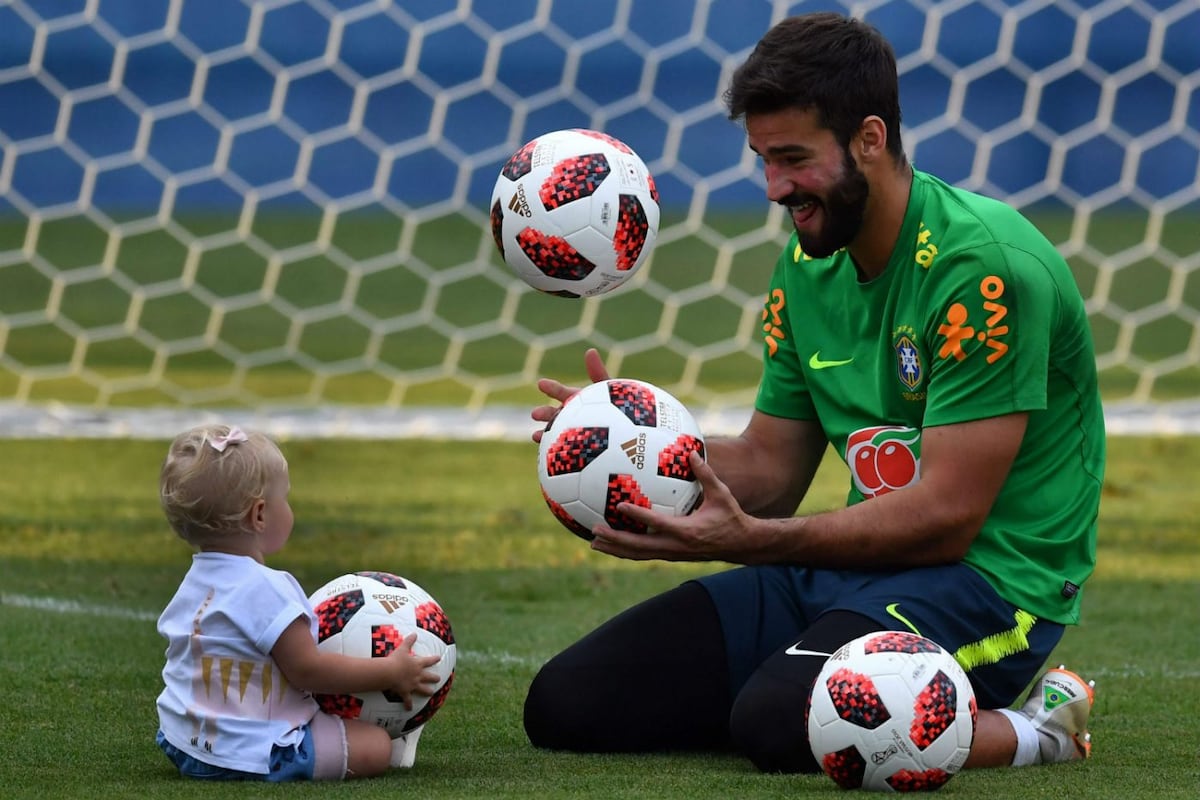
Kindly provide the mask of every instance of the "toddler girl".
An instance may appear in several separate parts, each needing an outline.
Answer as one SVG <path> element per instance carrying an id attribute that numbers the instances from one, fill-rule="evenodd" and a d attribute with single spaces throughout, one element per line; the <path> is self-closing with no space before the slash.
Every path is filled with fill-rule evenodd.
<path id="1" fill-rule="evenodd" d="M 429 695 L 439 679 L 429 668 L 441 657 L 412 655 L 413 634 L 388 657 L 368 659 L 323 652 L 316 647 L 316 618 L 304 592 L 292 574 L 266 567 L 264 558 L 281 550 L 291 534 L 294 516 L 288 503 L 289 465 L 272 439 L 221 424 L 187 430 L 172 442 L 160 476 L 160 501 L 172 529 L 196 550 L 190 568 L 157 624 L 167 643 L 164 688 L 156 701 L 160 724 L 156 742 L 183 775 L 196 778 L 280 781 L 374 776 L 395 766 L 411 766 L 415 740 L 392 739 L 383 728 L 357 720 L 344 720 L 321 712 L 310 693 L 347 693 L 389 689 L 411 704 L 412 694 Z"/>

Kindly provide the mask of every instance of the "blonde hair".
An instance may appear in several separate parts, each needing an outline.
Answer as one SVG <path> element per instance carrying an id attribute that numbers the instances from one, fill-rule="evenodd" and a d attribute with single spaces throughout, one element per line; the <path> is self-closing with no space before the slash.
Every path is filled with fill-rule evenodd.
<path id="1" fill-rule="evenodd" d="M 251 432 L 243 434 L 227 425 L 215 424 L 192 428 L 176 437 L 170 446 L 160 474 L 160 501 L 168 522 L 180 537 L 192 544 L 200 544 L 218 537 L 245 532 L 244 520 L 255 502 L 265 496 L 268 483 L 288 466 L 277 445 L 264 434 Z"/>

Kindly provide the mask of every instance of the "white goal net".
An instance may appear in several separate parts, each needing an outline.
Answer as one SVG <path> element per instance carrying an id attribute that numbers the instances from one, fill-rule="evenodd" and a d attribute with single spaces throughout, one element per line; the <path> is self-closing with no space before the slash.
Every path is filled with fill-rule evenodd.
<path id="1" fill-rule="evenodd" d="M 527 437 L 539 375 L 582 381 L 583 348 L 599 346 L 614 372 L 655 382 L 686 400 L 709 432 L 736 429 L 752 401 L 760 362 L 762 292 L 788 225 L 780 210 L 767 207 L 760 172 L 720 100 L 730 74 L 769 25 L 791 13 L 829 8 L 865 18 L 889 36 L 899 57 L 906 146 L 915 164 L 956 184 L 1007 200 L 1035 220 L 1067 256 L 1088 303 L 1112 431 L 1200 431 L 1200 7 L 1195 0 L 875 0 L 848 4 L 716 0 L 0 0 L 0 434 L 171 435 L 184 417 L 238 414 L 280 434 Z M 540 133 L 571 126 L 602 129 L 633 146 L 653 170 L 663 203 L 663 226 L 651 260 L 622 292 L 585 302 L 542 295 L 519 283 L 494 253 L 486 207 L 495 175 L 513 150 Z"/>

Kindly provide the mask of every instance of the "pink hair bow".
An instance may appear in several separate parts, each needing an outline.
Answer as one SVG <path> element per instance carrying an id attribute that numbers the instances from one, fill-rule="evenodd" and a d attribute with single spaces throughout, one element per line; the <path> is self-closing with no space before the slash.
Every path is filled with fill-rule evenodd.
<path id="1" fill-rule="evenodd" d="M 243 430 L 236 426 L 230 428 L 227 435 L 209 438 L 208 442 L 212 448 L 218 452 L 224 452 L 228 446 L 239 443 L 248 441 L 248 436 Z"/>

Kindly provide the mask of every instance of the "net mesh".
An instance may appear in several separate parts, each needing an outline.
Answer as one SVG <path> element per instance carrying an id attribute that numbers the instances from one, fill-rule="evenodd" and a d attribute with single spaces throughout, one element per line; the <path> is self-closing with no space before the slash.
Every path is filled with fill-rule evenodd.
<path id="1" fill-rule="evenodd" d="M 1087 300 L 1113 430 L 1195 430 L 1200 372 L 1200 10 L 1193 0 L 788 3 L 733 0 L 540 0 L 485 2 L 81 0 L 54 2 L 0 2 L 0 428 L 10 433 L 113 432 L 170 435 L 179 417 L 237 411 L 275 430 L 355 435 L 527 435 L 537 376 L 582 378 L 581 350 L 598 345 L 613 372 L 655 382 L 687 401 L 711 431 L 738 428 L 753 398 L 762 349 L 762 291 L 788 228 L 781 209 L 767 208 L 760 171 L 720 102 L 728 76 L 770 24 L 790 13 L 822 8 L 863 16 L 889 36 L 899 59 L 906 145 L 914 164 L 958 185 L 1005 199 L 1034 219 L 1067 257 Z M 605 298 L 579 301 L 541 295 L 525 287 L 499 261 L 488 229 L 487 202 L 497 170 L 520 145 L 545 131 L 569 127 L 602 129 L 633 146 L 655 174 L 665 213 L 653 257 L 626 289 Z"/>

